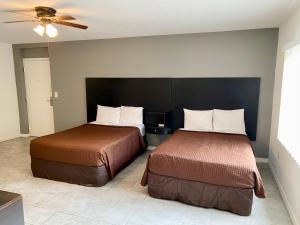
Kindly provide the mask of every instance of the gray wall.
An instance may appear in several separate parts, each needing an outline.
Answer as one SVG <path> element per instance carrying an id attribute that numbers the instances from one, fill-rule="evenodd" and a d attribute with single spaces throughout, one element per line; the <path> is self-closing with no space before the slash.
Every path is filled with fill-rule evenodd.
<path id="1" fill-rule="evenodd" d="M 85 77 L 261 77 L 261 86 L 257 141 L 253 144 L 256 157 L 267 157 L 270 132 L 270 126 L 274 77 L 278 29 L 262 29 L 255 30 L 209 33 L 145 37 L 116 39 L 80 41 L 51 43 L 49 47 L 53 91 L 57 91 L 60 97 L 54 100 L 54 109 L 55 127 L 57 131 L 69 128 L 86 122 L 85 87 Z"/>
<path id="2" fill-rule="evenodd" d="M 19 112 L 20 124 L 20 130 L 22 134 L 28 134 L 29 132 L 28 116 L 27 109 L 26 96 L 25 81 L 23 69 L 23 58 L 45 58 L 49 57 L 48 52 L 48 48 L 43 46 L 45 45 L 43 44 L 39 44 L 35 45 L 13 45 L 14 64 L 15 68 L 16 80 L 18 99 Z"/>

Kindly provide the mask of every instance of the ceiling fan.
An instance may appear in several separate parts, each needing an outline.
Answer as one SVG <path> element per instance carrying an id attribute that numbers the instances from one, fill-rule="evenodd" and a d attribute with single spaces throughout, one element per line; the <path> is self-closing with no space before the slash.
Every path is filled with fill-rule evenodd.
<path id="1" fill-rule="evenodd" d="M 31 16 L 23 12 L 34 11 L 35 11 L 36 15 L 32 18 L 34 19 L 26 20 L 13 21 L 3 22 L 4 23 L 10 23 L 31 22 L 37 22 L 40 24 L 35 28 L 33 30 L 42 37 L 46 31 L 47 36 L 51 38 L 55 37 L 59 34 L 58 33 L 57 29 L 52 25 L 53 23 L 61 25 L 68 26 L 81 29 L 86 29 L 89 27 L 87 26 L 75 23 L 68 22 L 68 20 L 77 20 L 73 16 L 67 15 L 56 16 L 56 12 L 57 12 L 54 8 L 43 6 L 38 6 L 31 10 L 27 10 L 21 11 L 23 10 L 8 11 L 8 12 L 20 14 L 28 16 Z"/>

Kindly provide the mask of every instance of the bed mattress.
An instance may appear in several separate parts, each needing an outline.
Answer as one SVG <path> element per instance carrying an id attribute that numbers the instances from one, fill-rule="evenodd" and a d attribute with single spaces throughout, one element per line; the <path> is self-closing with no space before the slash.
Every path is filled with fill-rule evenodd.
<path id="1" fill-rule="evenodd" d="M 54 165 L 72 171 L 74 177 L 86 168 L 86 171 L 80 174 L 85 173 L 93 168 L 94 171 L 100 171 L 101 176 L 107 178 L 107 176 L 111 178 L 138 155 L 144 148 L 144 144 L 143 139 L 138 128 L 134 127 L 122 127 L 90 124 L 87 124 L 71 129 L 42 137 L 37 138 L 32 141 L 30 145 L 30 153 L 32 161 L 32 170 L 34 175 L 51 179 L 52 176 L 54 180 L 57 175 L 53 176 L 49 170 Z M 107 174 L 103 176 L 104 172 L 104 168 Z M 69 178 L 66 178 L 67 183 Z"/>
<path id="2" fill-rule="evenodd" d="M 166 141 L 159 146 L 149 157 L 147 167 L 142 182 L 143 186 L 147 184 L 147 178 L 148 172 L 159 175 L 206 183 L 216 185 L 221 185 L 227 187 L 254 189 L 256 195 L 261 198 L 265 197 L 263 182 L 257 168 L 250 141 L 246 135 L 227 134 L 219 133 L 188 131 L 178 130 Z"/>

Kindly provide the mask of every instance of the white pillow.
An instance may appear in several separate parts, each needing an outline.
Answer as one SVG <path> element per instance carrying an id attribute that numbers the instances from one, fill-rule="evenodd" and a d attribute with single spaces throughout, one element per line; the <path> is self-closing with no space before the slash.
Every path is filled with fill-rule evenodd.
<path id="1" fill-rule="evenodd" d="M 97 114 L 97 116 L 96 121 L 100 123 L 105 123 L 118 124 L 120 119 L 120 107 L 110 107 L 98 105 Z"/>
<path id="2" fill-rule="evenodd" d="M 215 132 L 231 133 L 238 134 L 246 134 L 245 130 L 244 113 L 244 109 L 230 110 L 222 110 L 214 109 L 213 118 L 213 127 Z"/>
<path id="3" fill-rule="evenodd" d="M 120 113 L 120 124 L 143 124 L 143 107 L 137 107 L 121 106 Z"/>
<path id="4" fill-rule="evenodd" d="M 213 110 L 206 110 L 202 111 L 198 110 L 194 110 L 184 109 L 184 129 L 191 130 L 211 131 L 213 131 L 213 126 L 212 122 L 213 114 Z"/>

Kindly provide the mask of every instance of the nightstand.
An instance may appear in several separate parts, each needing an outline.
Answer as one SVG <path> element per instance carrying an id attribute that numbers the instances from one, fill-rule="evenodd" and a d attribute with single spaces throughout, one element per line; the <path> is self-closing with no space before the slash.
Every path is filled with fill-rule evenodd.
<path id="1" fill-rule="evenodd" d="M 163 142 L 163 141 L 169 137 L 173 130 L 169 127 L 172 127 L 171 120 L 171 115 L 172 117 L 171 111 L 163 112 L 152 111 L 150 112 L 145 112 L 144 117 L 145 128 L 146 134 L 146 139 L 149 147 L 150 146 L 156 146 Z"/>
<path id="2" fill-rule="evenodd" d="M 163 135 L 171 134 L 172 131 L 171 128 L 167 127 L 150 126 L 149 126 L 147 126 L 145 127 L 146 133 L 152 134 Z"/>

